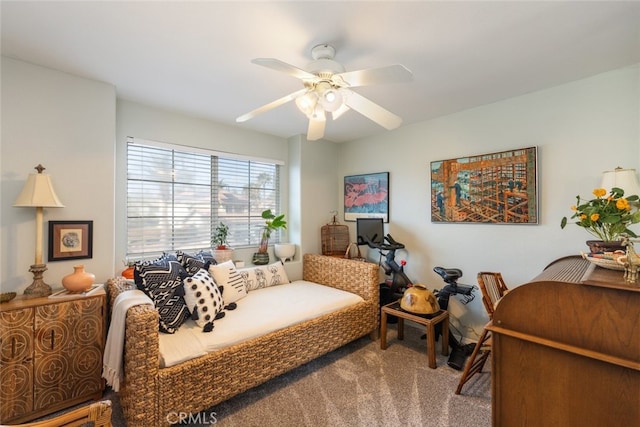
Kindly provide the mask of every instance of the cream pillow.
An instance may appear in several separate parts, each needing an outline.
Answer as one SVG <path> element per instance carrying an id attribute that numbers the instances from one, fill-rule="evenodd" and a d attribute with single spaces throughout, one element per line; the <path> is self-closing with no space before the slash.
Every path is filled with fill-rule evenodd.
<path id="1" fill-rule="evenodd" d="M 209 271 L 219 288 L 222 288 L 222 296 L 225 305 L 235 302 L 246 296 L 247 292 L 245 281 L 236 269 L 233 261 L 229 260 L 220 264 L 209 266 Z"/>
<path id="2" fill-rule="evenodd" d="M 285 269 L 281 261 L 278 261 L 266 266 L 262 266 L 250 267 L 236 270 L 243 277 L 246 283 L 247 291 L 258 289 L 281 284 L 290 283 Z"/>

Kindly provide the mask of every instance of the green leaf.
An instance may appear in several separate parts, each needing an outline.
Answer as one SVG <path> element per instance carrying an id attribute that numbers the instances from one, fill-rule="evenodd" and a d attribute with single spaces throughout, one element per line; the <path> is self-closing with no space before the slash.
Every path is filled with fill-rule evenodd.
<path id="1" fill-rule="evenodd" d="M 560 223 L 561 229 L 564 229 L 567 223 L 567 218 L 565 217 L 563 217 L 561 221 L 561 225 Z"/>
<path id="2" fill-rule="evenodd" d="M 263 219 L 270 220 L 268 219 L 273 219 L 275 218 L 275 214 L 272 213 L 271 209 L 266 209 L 268 210 L 264 210 L 261 215 Z"/>
<path id="3" fill-rule="evenodd" d="M 608 216 L 604 216 L 600 217 L 600 221 L 603 223 L 610 224 L 616 224 L 620 223 L 621 219 L 620 216 L 614 215 L 606 215 Z"/>

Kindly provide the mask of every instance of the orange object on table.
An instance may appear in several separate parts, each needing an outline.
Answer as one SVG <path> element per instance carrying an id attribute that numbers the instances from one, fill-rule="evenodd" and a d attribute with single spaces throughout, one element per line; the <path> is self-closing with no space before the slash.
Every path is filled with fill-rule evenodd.
<path id="1" fill-rule="evenodd" d="M 128 267 L 128 268 L 122 271 L 121 274 L 121 275 L 127 279 L 133 279 L 134 277 L 134 268 L 132 267 Z"/>

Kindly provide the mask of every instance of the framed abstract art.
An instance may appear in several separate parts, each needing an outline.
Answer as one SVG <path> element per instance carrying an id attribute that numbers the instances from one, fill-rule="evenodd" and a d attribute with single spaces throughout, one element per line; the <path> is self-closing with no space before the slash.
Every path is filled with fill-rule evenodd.
<path id="1" fill-rule="evenodd" d="M 382 218 L 385 223 L 389 221 L 389 172 L 376 173 L 347 176 L 344 177 L 344 217 L 345 221 L 355 221 L 359 218 Z"/>

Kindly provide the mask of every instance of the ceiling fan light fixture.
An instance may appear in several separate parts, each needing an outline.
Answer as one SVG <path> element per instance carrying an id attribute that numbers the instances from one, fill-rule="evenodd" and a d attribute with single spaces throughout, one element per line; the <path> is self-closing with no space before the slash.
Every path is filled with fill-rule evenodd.
<path id="1" fill-rule="evenodd" d="M 333 112 L 339 109 L 343 104 L 343 99 L 341 94 L 339 90 L 331 88 L 324 91 L 320 96 L 319 101 L 322 106 L 325 110 L 329 112 Z"/>
<path id="2" fill-rule="evenodd" d="M 308 118 L 312 117 L 318 103 L 318 96 L 316 92 L 311 90 L 303 95 L 296 98 L 296 104 L 300 111 L 304 113 Z"/>

